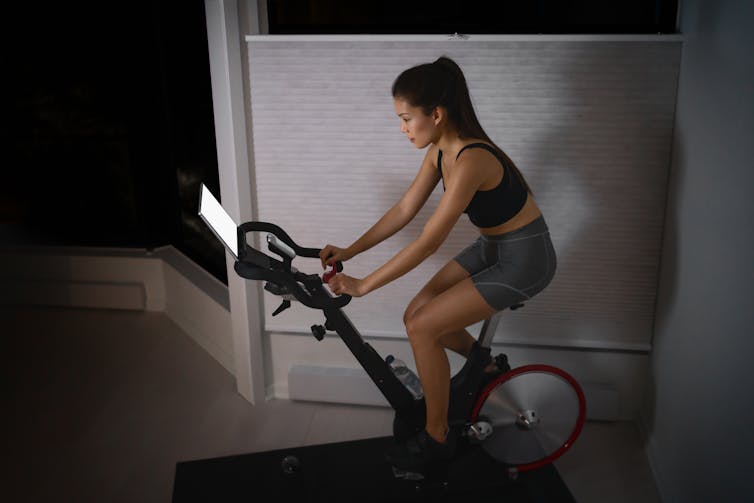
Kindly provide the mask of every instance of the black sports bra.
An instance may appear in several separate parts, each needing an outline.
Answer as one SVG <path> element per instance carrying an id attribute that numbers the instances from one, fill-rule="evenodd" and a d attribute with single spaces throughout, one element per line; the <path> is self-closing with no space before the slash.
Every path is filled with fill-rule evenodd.
<path id="1" fill-rule="evenodd" d="M 464 212 L 468 215 L 471 222 L 476 226 L 482 228 L 489 228 L 503 224 L 517 214 L 523 207 L 527 199 L 528 193 L 520 178 L 515 173 L 515 168 L 509 166 L 506 160 L 499 152 L 489 145 L 484 143 L 473 143 L 463 147 L 459 152 L 456 158 L 465 150 L 471 148 L 482 148 L 492 153 L 500 162 L 504 169 L 504 175 L 499 185 L 492 189 L 483 191 L 477 191 Z M 442 158 L 441 149 L 438 153 L 437 166 L 445 189 L 441 166 Z"/>

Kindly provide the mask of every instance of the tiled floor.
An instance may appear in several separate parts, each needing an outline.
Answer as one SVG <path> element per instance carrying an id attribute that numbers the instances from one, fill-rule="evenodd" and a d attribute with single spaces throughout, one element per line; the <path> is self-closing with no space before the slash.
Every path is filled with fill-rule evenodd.
<path id="1" fill-rule="evenodd" d="M 378 436 L 390 435 L 392 418 L 389 408 L 357 407 L 275 400 L 253 407 L 237 394 L 233 377 L 162 314 L 107 311 L 0 307 L 2 381 L 7 404 L 1 417 L 7 438 L 3 451 L 5 459 L 0 497 L 6 502 L 170 502 L 176 462 Z M 638 432 L 632 423 L 587 423 L 580 439 L 555 465 L 579 503 L 651 503 L 659 500 Z"/>

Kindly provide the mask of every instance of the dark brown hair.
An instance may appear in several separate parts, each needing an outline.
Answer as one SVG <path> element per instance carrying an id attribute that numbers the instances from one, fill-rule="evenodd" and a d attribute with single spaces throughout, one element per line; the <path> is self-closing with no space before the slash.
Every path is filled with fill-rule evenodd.
<path id="1" fill-rule="evenodd" d="M 506 168 L 510 167 L 519 178 L 527 191 L 532 191 L 516 166 L 503 150 L 492 141 L 482 127 L 475 113 L 465 77 L 460 67 L 452 59 L 442 56 L 433 62 L 417 65 L 402 72 L 395 80 L 392 87 L 392 97 L 406 101 L 412 106 L 421 108 L 426 115 L 430 115 L 435 107 L 442 106 L 447 110 L 449 120 L 457 129 L 461 138 L 475 138 L 483 140 L 492 145 L 506 161 Z"/>

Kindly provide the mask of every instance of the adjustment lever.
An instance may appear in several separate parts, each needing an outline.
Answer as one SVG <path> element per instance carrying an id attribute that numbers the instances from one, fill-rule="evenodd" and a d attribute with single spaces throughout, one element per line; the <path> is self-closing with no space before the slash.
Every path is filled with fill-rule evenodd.
<path id="1" fill-rule="evenodd" d="M 281 304 L 272 314 L 272 316 L 276 316 L 285 310 L 291 307 L 291 302 L 288 300 L 284 300 Z"/>
<path id="2" fill-rule="evenodd" d="M 338 261 L 332 268 L 332 269 L 326 272 L 322 276 L 322 282 L 326 284 L 334 277 L 337 272 L 342 272 L 343 268 L 342 262 Z"/>

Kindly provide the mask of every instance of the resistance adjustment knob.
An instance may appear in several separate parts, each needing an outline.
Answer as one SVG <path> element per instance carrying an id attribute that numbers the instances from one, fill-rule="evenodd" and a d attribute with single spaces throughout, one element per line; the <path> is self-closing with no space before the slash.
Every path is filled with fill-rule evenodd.
<path id="1" fill-rule="evenodd" d="M 312 333 L 314 336 L 318 341 L 322 341 L 326 332 L 326 328 L 321 325 L 312 325 L 311 328 Z"/>

